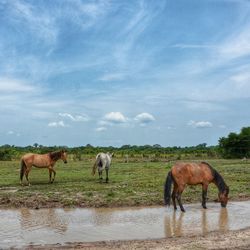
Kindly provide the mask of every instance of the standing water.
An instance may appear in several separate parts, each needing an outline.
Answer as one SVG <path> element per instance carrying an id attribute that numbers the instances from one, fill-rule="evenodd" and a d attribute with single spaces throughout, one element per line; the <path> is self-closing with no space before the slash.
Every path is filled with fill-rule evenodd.
<path id="1" fill-rule="evenodd" d="M 226 208 L 221 208 L 219 203 L 207 203 L 208 209 L 202 209 L 199 204 L 186 205 L 186 213 L 172 211 L 173 207 L 168 208 L 164 207 L 136 208 L 126 208 L 78 209 L 46 209 L 34 210 L 25 208 L 16 210 L 0 210 L 0 248 L 19 247 L 30 245 L 37 245 L 54 244 L 58 243 L 63 244 L 70 242 L 91 242 L 109 240 L 123 240 L 160 238 L 177 236 L 202 235 L 212 231 L 223 231 L 243 229 L 250 226 L 250 201 L 242 202 L 230 202 Z"/>

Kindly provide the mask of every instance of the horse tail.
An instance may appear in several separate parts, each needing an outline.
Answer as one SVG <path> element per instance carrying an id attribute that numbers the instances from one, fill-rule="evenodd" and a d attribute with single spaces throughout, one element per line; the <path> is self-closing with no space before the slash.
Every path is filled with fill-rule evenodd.
<path id="1" fill-rule="evenodd" d="M 97 155 L 96 161 L 95 162 L 92 168 L 92 175 L 94 176 L 96 172 L 96 170 L 100 162 L 100 155 Z"/>
<path id="2" fill-rule="evenodd" d="M 22 183 L 23 176 L 26 169 L 26 165 L 23 159 L 21 160 L 20 169 L 20 180 Z"/>
<path id="3" fill-rule="evenodd" d="M 171 188 L 173 180 L 172 173 L 173 172 L 169 171 L 165 182 L 164 191 L 164 199 L 165 205 L 166 205 L 170 206 L 171 196 Z"/>

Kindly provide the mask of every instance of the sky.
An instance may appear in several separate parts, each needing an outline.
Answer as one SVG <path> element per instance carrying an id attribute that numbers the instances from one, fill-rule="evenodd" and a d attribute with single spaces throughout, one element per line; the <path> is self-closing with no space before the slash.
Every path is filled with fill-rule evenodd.
<path id="1" fill-rule="evenodd" d="M 8 144 L 22 146 L 37 144 L 49 146 L 57 145 L 78 146 L 89 144 L 96 146 L 111 146 L 157 144 L 164 146 L 189 146 L 204 143 L 216 146 L 220 137 L 226 136 L 231 132 L 239 132 L 241 128 L 250 125 L 250 1 L 244 0 L 127 0 L 102 0 L 98 1 L 78 0 L 29 1 L 19 0 L 0 0 L 0 145 Z"/>

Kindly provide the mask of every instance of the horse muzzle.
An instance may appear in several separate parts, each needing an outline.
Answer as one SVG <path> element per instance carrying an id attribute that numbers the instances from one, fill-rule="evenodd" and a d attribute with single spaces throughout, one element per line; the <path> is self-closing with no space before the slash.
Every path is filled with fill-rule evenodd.
<path id="1" fill-rule="evenodd" d="M 67 161 L 64 161 L 65 164 L 67 164 Z"/>

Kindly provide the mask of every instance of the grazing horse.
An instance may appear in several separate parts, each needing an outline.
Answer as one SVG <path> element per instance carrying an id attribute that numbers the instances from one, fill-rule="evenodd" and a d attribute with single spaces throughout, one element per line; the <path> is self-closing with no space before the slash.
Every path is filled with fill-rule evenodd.
<path id="1" fill-rule="evenodd" d="M 108 175 L 109 169 L 111 165 L 111 162 L 113 154 L 108 152 L 109 153 L 99 153 L 97 154 L 95 162 L 92 169 L 92 175 L 95 175 L 96 171 L 96 168 L 98 168 L 99 179 L 102 180 L 102 172 L 105 168 L 106 174 L 106 182 L 107 184 L 109 180 Z"/>
<path id="2" fill-rule="evenodd" d="M 20 183 L 22 186 L 23 175 L 25 174 L 27 182 L 28 182 L 29 186 L 30 184 L 28 176 L 32 166 L 34 166 L 38 168 L 48 168 L 49 172 L 49 179 L 50 183 L 53 183 L 56 175 L 56 171 L 53 168 L 55 164 L 59 159 L 63 160 L 64 163 L 67 163 L 67 154 L 65 150 L 60 150 L 62 151 L 58 151 L 45 154 L 38 154 L 28 153 L 24 155 L 21 159 L 20 179 Z M 53 179 L 51 179 L 52 173 L 54 174 Z"/>
<path id="3" fill-rule="evenodd" d="M 202 205 L 205 210 L 206 206 L 207 192 L 208 186 L 212 181 L 216 185 L 219 191 L 218 196 L 220 202 L 222 207 L 226 207 L 228 199 L 229 188 L 224 181 L 221 175 L 213 168 L 209 164 L 205 162 L 200 163 L 177 163 L 172 167 L 167 176 L 164 189 L 164 200 L 166 205 L 170 206 L 170 198 L 172 197 L 173 204 L 175 211 L 177 208 L 175 198 L 177 198 L 178 203 L 180 207 L 181 211 L 185 212 L 184 208 L 181 201 L 181 195 L 184 190 L 186 185 L 193 185 L 202 184 Z M 174 186 L 173 191 L 171 196 L 171 186 L 172 182 Z"/>

